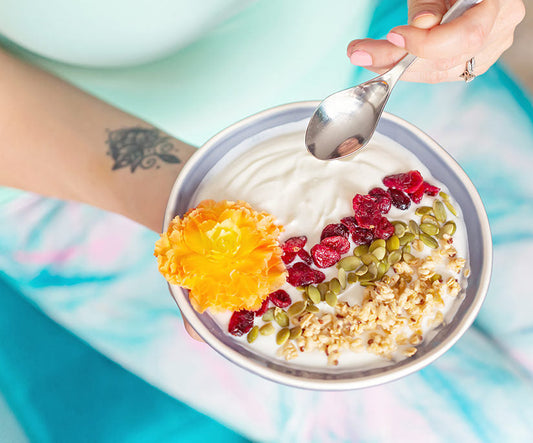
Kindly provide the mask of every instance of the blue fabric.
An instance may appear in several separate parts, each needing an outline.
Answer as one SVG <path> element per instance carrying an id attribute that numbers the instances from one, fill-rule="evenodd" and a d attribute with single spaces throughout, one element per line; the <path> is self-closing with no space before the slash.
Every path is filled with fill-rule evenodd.
<path id="1" fill-rule="evenodd" d="M 0 214 L 0 266 L 7 280 L 22 297 L 116 363 L 174 397 L 257 441 L 331 441 L 530 442 L 533 435 L 533 341 L 532 302 L 529 278 L 533 231 L 530 221 L 533 217 L 533 178 L 533 126 L 531 101 L 498 65 L 473 82 L 435 85 L 398 84 L 386 109 L 419 126 L 450 152 L 467 172 L 481 194 L 490 219 L 494 242 L 494 273 L 488 297 L 475 324 L 453 348 L 431 366 L 395 383 L 355 392 L 319 393 L 292 389 L 263 380 L 227 362 L 206 346 L 191 340 L 183 330 L 178 313 L 157 270 L 151 253 L 156 235 L 117 216 L 84 206 L 23 194 L 3 205 Z M 219 94 L 215 108 L 208 106 L 209 120 L 187 128 L 204 113 L 204 101 L 187 120 L 184 110 L 173 109 L 183 91 L 172 91 L 170 105 L 165 87 L 179 78 L 179 59 L 207 63 L 205 57 L 193 58 L 193 48 L 158 64 L 109 75 L 63 67 L 62 73 L 127 110 L 138 113 L 178 134 L 185 133 L 190 141 L 201 141 L 242 113 L 258 111 L 266 104 L 278 104 L 283 100 L 320 98 L 325 87 L 331 92 L 344 80 L 329 72 L 316 88 L 312 76 L 327 65 L 325 55 L 311 68 L 297 89 L 276 87 L 280 80 L 261 65 L 257 79 L 263 95 L 258 98 L 239 88 L 223 91 L 240 105 L 223 114 L 218 106 L 228 106 Z M 405 0 L 379 2 L 369 36 L 382 37 L 392 26 L 406 22 Z M 350 38 L 366 37 L 366 23 L 353 31 L 347 18 L 338 34 L 321 48 L 343 48 Z M 140 418 L 123 406 L 119 414 L 148 427 L 157 426 L 158 413 Z M 216 47 L 217 32 L 196 47 L 204 55 Z M 27 343 L 38 337 L 40 346 L 49 346 L 42 329 L 28 330 Z M 73 364 L 67 352 L 55 352 L 58 367 L 65 368 Z M 345 87 L 372 76 L 357 68 Z M 162 86 L 155 81 L 152 89 L 142 89 L 159 70 L 164 73 Z M 275 44 L 265 49 L 270 65 L 275 65 Z M 223 34 L 240 25 L 237 19 L 218 32 Z M 62 425 L 59 411 L 52 428 Z M 26 405 L 14 409 L 23 418 Z M 88 414 L 78 425 L 87 428 Z M 8 331 L 17 330 L 11 318 Z M 265 20 L 275 20 L 272 9 Z M 261 23 L 257 9 L 254 23 Z M 79 380 L 71 388 L 81 389 Z M 31 369 L 19 368 L 24 375 Z M 90 410 L 98 417 L 97 407 Z"/>
<path id="2" fill-rule="evenodd" d="M 143 381 L 96 351 L 46 316 L 5 282 L 0 273 L 0 378 L 0 390 L 4 394 L 31 441 L 42 442 L 196 442 L 213 441 L 231 443 L 248 441 L 204 415 L 197 412 Z"/>

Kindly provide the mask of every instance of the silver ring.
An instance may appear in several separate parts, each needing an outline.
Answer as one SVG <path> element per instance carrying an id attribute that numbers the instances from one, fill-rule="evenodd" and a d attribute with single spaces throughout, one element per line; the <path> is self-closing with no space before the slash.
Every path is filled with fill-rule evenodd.
<path id="1" fill-rule="evenodd" d="M 459 76 L 467 83 L 473 80 L 476 76 L 474 73 L 475 61 L 473 56 L 471 59 L 466 62 L 465 71 Z"/>

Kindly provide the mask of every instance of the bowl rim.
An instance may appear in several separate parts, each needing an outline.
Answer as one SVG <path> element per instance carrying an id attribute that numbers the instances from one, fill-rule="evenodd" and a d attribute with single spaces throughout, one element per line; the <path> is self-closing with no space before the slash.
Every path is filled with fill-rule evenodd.
<path id="1" fill-rule="evenodd" d="M 384 111 L 381 117 L 405 128 L 436 152 L 440 160 L 446 163 L 461 180 L 474 204 L 473 208 L 476 212 L 483 244 L 484 255 L 480 282 L 473 301 L 454 331 L 418 360 L 408 362 L 401 367 L 381 374 L 364 375 L 355 379 L 331 380 L 309 379 L 286 373 L 282 373 L 248 358 L 219 340 L 202 322 L 189 302 L 186 291 L 176 285 L 169 284 L 169 289 L 184 318 L 201 338 L 207 344 L 224 357 L 239 366 L 266 379 L 290 386 L 304 389 L 338 391 L 365 388 L 393 381 L 418 371 L 436 360 L 453 346 L 473 323 L 480 310 L 489 288 L 492 271 L 493 255 L 492 240 L 488 218 L 479 193 L 468 176 L 452 156 L 433 139 L 419 128 L 401 118 Z M 316 108 L 320 101 L 299 101 L 269 108 L 240 120 L 222 130 L 207 141 L 192 155 L 179 174 L 171 190 L 165 212 L 163 233 L 175 215 L 175 208 L 178 194 L 189 174 L 203 158 L 204 154 L 224 139 L 241 128 L 252 125 L 256 122 L 280 113 L 301 108 Z"/>

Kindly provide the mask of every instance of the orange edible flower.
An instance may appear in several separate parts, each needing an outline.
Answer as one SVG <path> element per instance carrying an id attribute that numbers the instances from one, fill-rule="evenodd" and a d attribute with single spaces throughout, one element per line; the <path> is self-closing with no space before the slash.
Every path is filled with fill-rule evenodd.
<path id="1" fill-rule="evenodd" d="M 281 259 L 282 251 L 277 239 L 283 228 L 274 222 L 274 217 L 265 212 L 255 212 L 247 202 L 203 200 L 196 208 L 189 210 L 183 218 L 177 217 L 171 222 L 167 230 L 156 243 L 154 254 L 157 258 L 160 271 L 170 283 L 179 285 L 190 290 L 189 298 L 194 308 L 200 313 L 209 308 L 214 311 L 230 310 L 234 311 L 243 309 L 257 310 L 269 293 L 280 288 L 286 279 L 286 269 Z"/>

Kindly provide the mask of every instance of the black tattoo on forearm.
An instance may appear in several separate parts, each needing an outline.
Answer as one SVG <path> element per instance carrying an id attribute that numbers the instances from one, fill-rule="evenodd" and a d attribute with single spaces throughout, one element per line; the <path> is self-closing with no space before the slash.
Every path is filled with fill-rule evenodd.
<path id="1" fill-rule="evenodd" d="M 113 130 L 107 130 L 109 139 L 105 140 L 109 147 L 107 154 L 113 158 L 114 162 L 112 170 L 129 167 L 132 173 L 139 167 L 143 169 L 160 168 L 160 162 L 173 163 L 180 163 L 181 161 L 175 154 L 176 148 L 173 144 L 171 138 L 162 134 L 158 129 L 152 128 L 132 127 Z"/>

